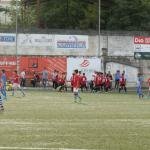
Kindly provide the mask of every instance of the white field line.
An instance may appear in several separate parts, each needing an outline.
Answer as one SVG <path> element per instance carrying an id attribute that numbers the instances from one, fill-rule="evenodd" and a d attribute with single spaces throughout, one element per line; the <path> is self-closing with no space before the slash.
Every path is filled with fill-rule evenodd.
<path id="1" fill-rule="evenodd" d="M 0 147 L 0 149 L 6 150 L 4 149 L 11 150 L 89 150 L 87 149 L 76 149 L 62 148 L 41 148 L 35 147 L 37 148 L 27 147 Z"/>
<path id="2" fill-rule="evenodd" d="M 53 120 L 50 122 L 46 122 L 39 120 L 38 122 L 38 120 L 34 122 L 32 122 L 28 120 L 23 121 L 21 120 L 11 120 L 11 119 L 9 120 L 5 119 L 7 120 L 3 119 L 5 120 L 0 120 L 0 125 L 43 125 L 58 124 L 56 123 L 60 124 L 65 123 L 69 124 L 67 123 L 71 124 L 80 124 L 91 123 L 95 122 L 98 123 L 100 121 L 107 122 L 105 123 L 109 122 L 107 123 L 112 122 L 128 122 L 141 123 L 150 124 L 150 119 L 106 119 L 102 120 L 104 119 L 100 120 L 96 119 L 92 120 L 93 119 L 89 120 L 74 120 L 74 122 L 72 123 L 71 121 L 73 120 L 69 120 L 69 123 L 68 120 L 62 120 L 62 122 L 61 122 L 57 120 Z"/>

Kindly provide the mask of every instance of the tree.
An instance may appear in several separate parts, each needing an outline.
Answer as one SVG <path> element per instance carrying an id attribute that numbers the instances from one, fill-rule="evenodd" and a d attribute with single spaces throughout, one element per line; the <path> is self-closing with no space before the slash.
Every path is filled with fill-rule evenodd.
<path id="1" fill-rule="evenodd" d="M 107 24 L 105 29 L 112 30 L 150 30 L 150 1 L 148 0 L 122 0 L 114 0 L 114 3 L 109 12 L 109 14 Z"/>
<path id="2" fill-rule="evenodd" d="M 18 20 L 18 27 L 22 28 L 26 28 L 34 26 L 37 19 L 37 18 L 34 7 L 32 6 L 27 5 L 24 0 L 19 0 L 17 6 L 18 4 L 18 11 L 17 9 L 18 16 L 17 14 Z M 10 18 L 11 16 L 12 25 L 15 26 L 16 22 L 16 0 L 12 0 L 11 3 L 11 7 L 9 12 Z"/>
<path id="3" fill-rule="evenodd" d="M 98 6 L 99 0 L 21 0 L 19 3 L 20 8 L 19 11 L 19 25 L 27 28 L 32 26 L 40 28 L 50 28 L 71 29 L 91 29 L 98 30 L 98 10 L 99 10 Z M 150 31 L 150 0 L 101 0 L 101 29 L 104 30 L 145 30 Z M 15 23 L 15 8 L 13 7 L 11 14 L 13 23 Z M 12 0 L 13 4 L 16 0 Z"/>

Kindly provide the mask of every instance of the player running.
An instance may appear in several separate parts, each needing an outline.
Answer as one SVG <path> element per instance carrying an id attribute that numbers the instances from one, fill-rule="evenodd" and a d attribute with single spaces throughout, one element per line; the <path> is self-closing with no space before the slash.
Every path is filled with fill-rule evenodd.
<path id="1" fill-rule="evenodd" d="M 74 96 L 74 100 L 76 103 L 78 98 L 81 102 L 81 97 L 79 95 L 80 81 L 80 76 L 78 74 L 78 70 L 76 70 L 78 69 L 74 70 L 73 83 L 73 90 Z"/>
<path id="2" fill-rule="evenodd" d="M 25 94 L 22 87 L 20 86 L 19 75 L 18 75 L 16 70 L 15 69 L 12 79 L 13 84 L 12 87 L 12 95 L 13 97 L 15 93 L 15 89 L 17 91 L 18 88 L 21 92 L 23 97 L 24 95 L 25 97 Z"/>

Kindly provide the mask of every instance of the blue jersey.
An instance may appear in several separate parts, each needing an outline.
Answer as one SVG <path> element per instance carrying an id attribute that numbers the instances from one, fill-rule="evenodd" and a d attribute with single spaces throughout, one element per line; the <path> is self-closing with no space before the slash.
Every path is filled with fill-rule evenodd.
<path id="1" fill-rule="evenodd" d="M 1 77 L 1 80 L 4 85 L 6 85 L 6 81 L 7 81 L 5 73 L 3 73 Z"/>
<path id="2" fill-rule="evenodd" d="M 116 73 L 115 76 L 115 80 L 120 80 L 120 73 Z"/>

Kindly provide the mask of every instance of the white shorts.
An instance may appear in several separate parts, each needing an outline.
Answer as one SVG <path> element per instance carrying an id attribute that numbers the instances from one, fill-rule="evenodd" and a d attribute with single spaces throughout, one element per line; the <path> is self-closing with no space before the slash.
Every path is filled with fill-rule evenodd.
<path id="1" fill-rule="evenodd" d="M 16 88 L 14 89 L 20 88 L 20 84 L 18 83 L 13 83 L 12 88 Z"/>
<path id="2" fill-rule="evenodd" d="M 79 89 L 80 88 L 73 88 L 73 92 L 78 93 Z"/>

